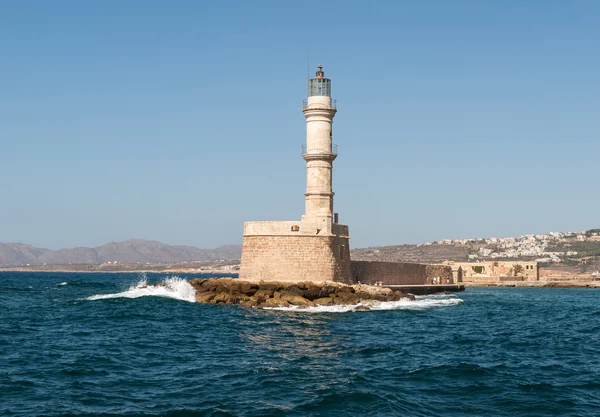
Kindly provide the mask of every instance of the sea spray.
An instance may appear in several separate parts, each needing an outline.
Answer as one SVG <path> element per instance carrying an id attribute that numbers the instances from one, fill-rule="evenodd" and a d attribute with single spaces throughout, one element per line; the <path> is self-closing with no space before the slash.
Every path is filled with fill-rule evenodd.
<path id="1" fill-rule="evenodd" d="M 177 276 L 168 277 L 161 282 L 154 285 L 148 285 L 146 276 L 142 275 L 141 279 L 127 290 L 123 292 L 111 294 L 101 294 L 92 296 L 85 298 L 88 300 L 96 300 L 118 298 L 137 298 L 147 296 L 154 296 L 171 298 L 189 302 L 195 302 L 195 291 L 188 281 Z"/>
<path id="2" fill-rule="evenodd" d="M 383 302 L 375 301 L 366 302 L 355 305 L 343 305 L 321 306 L 301 307 L 297 306 L 265 308 L 269 310 L 288 311 L 294 311 L 312 313 L 341 313 L 355 311 L 371 311 L 394 310 L 423 310 L 433 308 L 446 307 L 455 306 L 462 303 L 462 299 L 452 296 L 447 296 L 432 295 L 428 296 L 419 296 L 414 301 L 407 298 L 396 301 Z"/>

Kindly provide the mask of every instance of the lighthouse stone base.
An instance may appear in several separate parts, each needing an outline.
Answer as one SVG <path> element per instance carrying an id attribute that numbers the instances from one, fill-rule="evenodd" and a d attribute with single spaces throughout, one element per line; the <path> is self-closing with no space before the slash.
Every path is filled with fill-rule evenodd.
<path id="1" fill-rule="evenodd" d="M 248 281 L 273 281 L 294 282 L 311 281 L 315 282 L 332 281 L 352 284 L 349 245 L 348 225 L 332 224 L 331 231 L 326 232 L 315 228 L 313 223 L 304 220 L 299 222 L 287 221 L 245 222 L 244 227 L 244 237 L 239 278 Z"/>

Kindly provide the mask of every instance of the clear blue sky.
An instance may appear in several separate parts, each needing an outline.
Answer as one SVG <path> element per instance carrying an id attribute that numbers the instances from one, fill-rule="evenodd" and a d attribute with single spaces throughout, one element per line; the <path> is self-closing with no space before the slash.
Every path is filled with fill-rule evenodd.
<path id="1" fill-rule="evenodd" d="M 305 137 L 301 103 L 306 94 L 307 54 L 313 65 L 323 64 L 339 106 L 332 134 L 341 151 L 334 168 L 335 205 L 342 222 L 350 225 L 352 247 L 425 242 L 444 239 L 583 230 L 600 226 L 600 2 L 592 0 L 464 1 L 213 1 L 0 1 L 0 241 L 18 241 L 49 248 L 93 246 L 134 237 L 205 247 L 241 243 L 244 220 L 299 220 L 304 208 L 305 167 L 299 151 Z"/>

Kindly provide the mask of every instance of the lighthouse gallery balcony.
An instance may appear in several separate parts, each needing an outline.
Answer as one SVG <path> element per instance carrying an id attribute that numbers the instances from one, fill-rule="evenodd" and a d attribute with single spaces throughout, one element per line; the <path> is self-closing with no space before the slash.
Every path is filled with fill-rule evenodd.
<path id="1" fill-rule="evenodd" d="M 311 103 L 310 108 L 313 109 L 321 109 L 319 108 L 326 109 L 335 109 L 336 111 L 336 106 L 337 104 L 335 99 L 332 98 L 330 99 L 331 103 L 329 107 L 328 107 L 323 104 L 319 103 Z M 302 109 L 305 110 L 309 108 L 309 104 L 308 99 L 303 99 Z"/>
<path id="2" fill-rule="evenodd" d="M 302 151 L 302 155 L 330 155 L 336 157 L 337 157 L 338 153 L 338 145 L 336 144 L 332 144 L 332 148 L 331 150 L 327 149 L 309 148 L 308 149 L 306 144 L 302 144 L 301 147 Z"/>

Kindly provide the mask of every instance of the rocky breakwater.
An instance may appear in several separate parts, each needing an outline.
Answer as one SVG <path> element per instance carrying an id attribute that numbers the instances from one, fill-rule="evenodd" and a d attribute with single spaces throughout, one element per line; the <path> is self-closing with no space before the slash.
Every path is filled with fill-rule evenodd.
<path id="1" fill-rule="evenodd" d="M 236 304 L 241 306 L 261 308 L 286 307 L 294 306 L 301 307 L 341 305 L 354 305 L 361 304 L 357 309 L 369 309 L 368 304 L 377 301 L 396 301 L 407 298 L 414 300 L 414 296 L 387 288 L 365 285 L 347 285 L 339 283 L 287 282 L 252 282 L 229 278 L 213 278 L 211 279 L 196 279 L 189 281 L 196 291 L 196 299 L 197 303 L 220 304 Z"/>

